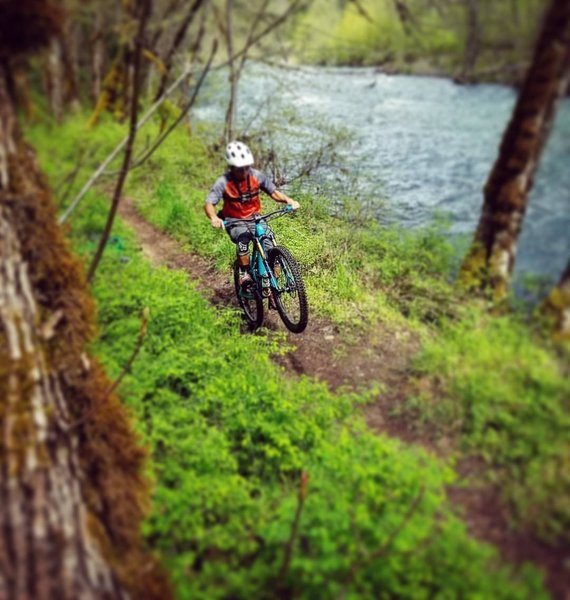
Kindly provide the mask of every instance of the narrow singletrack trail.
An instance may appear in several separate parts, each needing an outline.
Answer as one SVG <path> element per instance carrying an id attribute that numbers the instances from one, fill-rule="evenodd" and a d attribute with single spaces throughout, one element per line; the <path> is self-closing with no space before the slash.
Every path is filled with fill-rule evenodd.
<path id="1" fill-rule="evenodd" d="M 291 348 L 285 355 L 274 358 L 291 376 L 306 375 L 325 382 L 331 390 L 345 389 L 350 390 L 368 389 L 373 383 L 380 383 L 382 390 L 375 401 L 361 409 L 372 430 L 395 437 L 406 443 L 419 446 L 434 454 L 444 457 L 453 452 L 453 441 L 417 426 L 412 419 L 394 414 L 394 408 L 403 405 L 408 397 L 418 391 L 411 376 L 411 360 L 421 347 L 416 335 L 407 331 L 380 325 L 372 331 L 361 331 L 355 336 L 348 336 L 323 319 L 310 315 L 308 328 L 300 336 L 288 332 L 275 312 L 270 311 L 264 326 L 270 331 L 283 331 Z M 503 559 L 515 565 L 531 562 L 543 569 L 547 586 L 555 600 L 570 600 L 570 553 L 568 548 L 546 544 L 531 534 L 514 530 L 510 522 L 509 512 L 500 497 L 500 485 L 473 485 L 469 482 L 484 473 L 484 465 L 477 461 L 461 460 L 457 467 L 460 482 L 448 489 L 448 497 L 460 510 L 472 535 L 497 547 Z M 142 252 L 153 265 L 185 271 L 203 295 L 214 305 L 237 308 L 231 272 L 219 273 L 210 260 L 193 253 L 183 251 L 180 243 L 145 220 L 138 211 L 132 198 L 123 197 L 119 209 L 120 216 L 135 231 Z"/>
<path id="2" fill-rule="evenodd" d="M 374 382 L 382 382 L 387 389 L 396 390 L 400 382 L 407 381 L 409 361 L 419 347 L 418 341 L 410 333 L 380 328 L 351 341 L 345 338 L 333 325 L 311 315 L 307 329 L 300 335 L 291 334 L 286 329 L 275 312 L 269 311 L 264 325 L 267 329 L 284 332 L 292 350 L 282 357 L 276 359 L 288 372 L 317 378 L 327 383 L 333 391 L 342 387 L 353 390 L 369 386 Z M 179 243 L 147 222 L 139 213 L 132 199 L 123 198 L 120 205 L 120 215 L 136 232 L 143 253 L 155 267 L 162 265 L 172 269 L 184 270 L 202 293 L 211 303 L 238 309 L 230 269 L 225 273 L 218 272 L 209 260 L 192 253 L 184 252 Z M 377 410 L 371 417 L 373 421 L 381 421 L 380 415 Z"/>

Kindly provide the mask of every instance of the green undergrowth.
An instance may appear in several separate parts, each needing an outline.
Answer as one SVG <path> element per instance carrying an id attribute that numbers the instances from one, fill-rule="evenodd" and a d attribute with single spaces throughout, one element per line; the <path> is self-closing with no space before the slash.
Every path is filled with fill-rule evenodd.
<path id="1" fill-rule="evenodd" d="M 437 422 L 446 433 L 460 434 L 463 447 L 468 453 L 479 456 L 493 468 L 492 477 L 503 489 L 505 497 L 514 504 L 519 519 L 547 539 L 567 536 L 570 531 L 570 381 L 553 352 L 538 346 L 527 326 L 514 316 L 490 317 L 474 310 L 459 323 L 446 323 L 438 336 L 427 341 L 415 363 L 418 372 L 431 378 L 439 386 L 440 394 L 416 398 L 412 404 L 431 422 Z"/>
<path id="2" fill-rule="evenodd" d="M 264 336 L 241 335 L 236 314 L 233 310 L 213 311 L 183 273 L 152 268 L 135 249 L 130 233 L 119 226 L 102 264 L 94 288 L 99 307 L 100 336 L 94 349 L 111 375 L 117 375 L 129 357 L 139 329 L 141 310 L 150 307 L 151 320 L 143 348 L 120 391 L 136 418 L 137 427 L 152 451 L 151 472 L 156 481 L 151 514 L 144 527 L 145 535 L 170 570 L 179 598 L 429 598 L 545 598 L 538 573 L 529 567 L 514 573 L 499 565 L 494 550 L 468 537 L 462 522 L 452 514 L 446 502 L 445 487 L 454 480 L 452 470 L 420 450 L 406 448 L 397 441 L 371 433 L 354 413 L 354 405 L 367 398 L 329 392 L 325 385 L 303 378 L 291 381 L 271 362 L 271 355 L 283 350 L 283 345 Z M 74 236 L 83 252 L 90 249 L 84 241 L 105 212 L 106 204 L 99 201 L 86 208 L 74 226 Z M 301 473 L 309 475 L 305 498 L 296 527 Z"/>
<path id="3" fill-rule="evenodd" d="M 445 505 L 443 490 L 453 474 L 427 455 L 370 433 L 352 415 L 359 396 L 331 395 L 325 387 L 306 380 L 290 381 L 271 363 L 270 356 L 284 350 L 278 339 L 240 334 L 239 318 L 233 311 L 210 308 L 181 273 L 153 269 L 134 252 L 127 230 L 116 228 L 95 285 L 103 331 L 96 350 L 113 374 L 127 361 L 137 334 L 142 307 L 150 306 L 152 317 L 147 341 L 122 389 L 153 452 L 153 470 L 157 483 L 153 513 L 146 526 L 147 537 L 170 565 L 180 597 L 264 597 L 282 586 L 294 597 L 408 597 L 538 597 L 536 574 L 524 570 L 519 582 L 506 583 L 506 574 L 481 575 L 494 561 L 490 550 L 470 540 Z M 349 202 L 344 209 L 347 220 L 330 215 L 324 198 L 310 197 L 299 189 L 288 191 L 303 204 L 298 214 L 274 221 L 278 240 L 290 247 L 302 266 L 313 316 L 324 317 L 351 334 L 377 325 L 421 331 L 424 348 L 415 365 L 418 375 L 433 381 L 440 394 L 415 399 L 423 418 L 457 434 L 463 453 L 483 456 L 522 520 L 548 537 L 561 532 L 568 521 L 567 387 L 553 351 L 537 345 L 525 325 L 512 318 L 489 317 L 446 283 L 456 257 L 436 226 L 415 233 L 367 225 Z M 205 194 L 224 166 L 184 129 L 178 130 L 142 168 L 131 173 L 127 189 L 147 219 L 179 240 L 185 247 L 213 259 L 220 270 L 229 270 L 235 248 L 224 233 L 211 228 L 202 211 Z M 87 138 L 98 153 L 86 157 L 70 187 L 76 191 L 125 129 L 109 123 L 88 133 L 78 117 L 57 128 L 35 127 L 29 132 L 54 187 L 64 190 Z M 87 195 L 73 216 L 71 234 L 83 252 L 92 252 L 106 216 L 100 198 L 109 187 L 104 183 Z M 309 472 L 310 487 L 290 565 L 282 566 L 297 504 L 297 486 L 301 471 Z M 419 495 L 423 499 L 407 518 Z M 138 146 L 149 143 L 144 134 Z"/>
<path id="4" fill-rule="evenodd" d="M 454 294 L 445 277 L 454 266 L 453 248 L 442 237 L 439 225 L 413 232 L 394 227 L 388 229 L 376 226 L 350 200 L 339 212 L 344 218 L 331 216 L 329 199 L 304 194 L 301 187 L 286 191 L 301 202 L 302 207 L 298 214 L 272 221 L 278 242 L 288 246 L 301 264 L 313 314 L 326 318 L 341 326 L 364 328 L 380 321 L 398 326 L 417 327 L 455 311 Z M 134 198 L 144 216 L 151 222 L 180 241 L 186 248 L 214 260 L 219 270 L 228 270 L 235 254 L 235 247 L 224 232 L 212 229 L 203 212 L 204 198 L 215 179 L 224 172 L 224 165 L 218 157 L 212 157 L 198 137 L 189 135 L 187 130 L 181 126 L 144 166 L 131 172 L 126 193 Z M 84 120 L 77 118 L 68 121 L 56 131 L 38 127 L 31 131 L 33 141 L 37 140 L 53 185 L 63 193 L 69 183 L 63 174 L 74 172 L 78 157 L 85 156 L 70 188 L 76 192 L 125 131 L 112 122 L 87 132 Z M 138 147 L 141 151 L 148 144 L 157 125 L 150 124 L 139 137 Z M 96 188 L 87 194 L 75 212 L 80 215 L 96 192 Z M 57 152 L 44 138 L 57 134 Z M 263 206 L 268 211 L 280 206 L 267 198 Z M 98 186 L 105 188 L 105 176 Z M 116 172 L 116 163 L 107 170 Z"/>
<path id="5" fill-rule="evenodd" d="M 302 267 L 313 314 L 326 318 L 339 325 L 355 327 L 390 321 L 403 324 L 402 316 L 407 318 L 408 325 L 436 319 L 451 305 L 450 289 L 441 275 L 450 271 L 453 260 L 452 249 L 437 232 L 437 226 L 417 232 L 411 232 L 396 228 L 384 229 L 359 216 L 359 220 L 348 225 L 346 219 L 331 216 L 329 199 L 305 194 L 300 187 L 286 191 L 300 202 L 302 207 L 298 214 L 271 222 L 279 242 L 290 248 Z M 203 205 L 208 189 L 225 169 L 222 163 L 210 161 L 196 141 L 190 143 L 180 134 L 169 146 L 154 156 L 147 169 L 133 176 L 130 188 L 144 216 L 161 229 L 173 236 L 194 252 L 214 259 L 219 269 L 227 270 L 235 255 L 235 247 L 224 232 L 212 229 L 204 214 Z M 264 213 L 280 206 L 267 198 L 264 202 Z M 349 217 L 356 211 L 349 201 L 342 213 Z M 184 165 L 179 164 L 183 155 Z"/>

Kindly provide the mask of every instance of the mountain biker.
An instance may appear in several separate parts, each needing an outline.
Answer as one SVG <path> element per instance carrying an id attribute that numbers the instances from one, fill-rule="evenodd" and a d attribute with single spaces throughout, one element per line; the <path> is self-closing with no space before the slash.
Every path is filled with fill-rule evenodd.
<path id="1" fill-rule="evenodd" d="M 239 284 L 243 285 L 252 281 L 249 271 L 249 245 L 255 225 L 247 222 L 237 223 L 241 219 L 246 219 L 261 212 L 260 190 L 266 193 L 275 201 L 289 205 L 295 210 L 299 208 L 299 203 L 278 190 L 273 182 L 265 175 L 252 167 L 255 159 L 247 145 L 239 141 L 231 141 L 225 149 L 225 159 L 230 169 L 216 180 L 206 199 L 204 209 L 214 228 L 224 228 L 223 219 L 228 225 L 237 224 L 225 228 L 236 247 L 237 260 L 239 267 Z M 215 206 L 223 199 L 223 206 L 221 211 L 217 214 Z"/>

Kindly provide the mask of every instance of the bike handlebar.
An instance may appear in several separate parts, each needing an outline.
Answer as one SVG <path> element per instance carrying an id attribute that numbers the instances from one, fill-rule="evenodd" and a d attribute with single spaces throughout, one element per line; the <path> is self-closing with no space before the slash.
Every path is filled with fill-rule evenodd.
<path id="1" fill-rule="evenodd" d="M 264 215 L 259 215 L 248 218 L 242 219 L 236 219 L 233 221 L 228 223 L 226 219 L 222 220 L 223 226 L 224 229 L 235 224 L 239 222 L 254 222 L 256 223 L 265 220 L 267 220 L 272 217 L 279 216 L 290 213 L 294 211 L 293 207 L 291 205 L 287 205 L 285 208 L 276 210 L 271 212 Z"/>

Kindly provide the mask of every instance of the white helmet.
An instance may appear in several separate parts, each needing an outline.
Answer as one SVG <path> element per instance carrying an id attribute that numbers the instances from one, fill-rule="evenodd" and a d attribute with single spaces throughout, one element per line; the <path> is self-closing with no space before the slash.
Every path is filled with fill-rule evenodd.
<path id="1" fill-rule="evenodd" d="M 248 146 L 239 141 L 232 141 L 227 145 L 225 153 L 225 158 L 229 166 L 240 167 L 250 166 L 254 164 L 254 158 Z"/>

